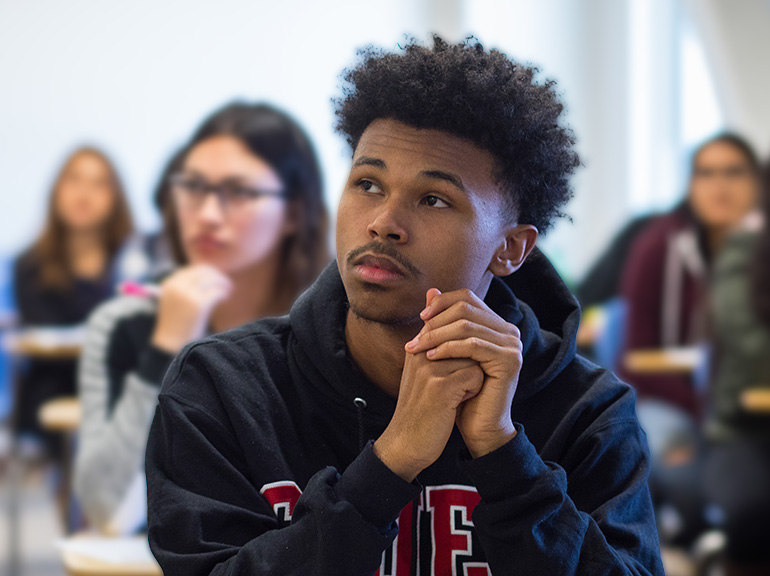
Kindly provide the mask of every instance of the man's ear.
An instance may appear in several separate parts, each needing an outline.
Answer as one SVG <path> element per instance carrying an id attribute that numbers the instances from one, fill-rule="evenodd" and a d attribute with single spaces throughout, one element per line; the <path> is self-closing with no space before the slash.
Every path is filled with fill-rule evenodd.
<path id="1" fill-rule="evenodd" d="M 504 242 L 495 253 L 488 269 L 496 276 L 508 276 L 520 268 L 534 247 L 538 236 L 538 232 L 537 228 L 531 225 L 516 225 L 508 230 Z"/>

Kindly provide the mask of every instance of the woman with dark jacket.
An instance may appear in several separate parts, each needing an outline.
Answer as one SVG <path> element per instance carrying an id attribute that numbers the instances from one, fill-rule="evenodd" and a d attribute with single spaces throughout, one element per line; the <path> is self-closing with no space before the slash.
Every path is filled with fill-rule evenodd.
<path id="1" fill-rule="evenodd" d="M 722 249 L 729 233 L 757 204 L 760 186 L 760 164 L 748 142 L 735 135 L 723 134 L 703 143 L 693 155 L 688 195 L 685 201 L 670 213 L 654 218 L 636 240 L 629 256 L 622 283 L 622 294 L 627 306 L 624 352 L 641 349 L 662 349 L 699 346 L 708 338 L 708 286 L 712 263 Z M 682 373 L 637 374 L 623 369 L 621 360 L 620 376 L 636 388 L 639 397 L 637 410 L 640 421 L 647 434 L 652 460 L 650 486 L 657 505 L 669 504 L 678 513 L 679 521 L 667 524 L 680 527 L 662 535 L 661 539 L 688 546 L 705 526 L 703 515 L 705 503 L 699 491 L 692 488 L 700 483 L 700 423 L 703 395 L 696 387 L 694 375 Z"/>
<path id="2" fill-rule="evenodd" d="M 721 250 L 728 232 L 757 206 L 760 168 L 756 154 L 747 142 L 735 135 L 723 134 L 703 143 L 693 156 L 689 189 L 687 199 L 670 213 L 653 219 L 634 242 L 624 271 L 621 290 L 628 307 L 624 347 L 626 351 L 640 349 L 658 349 L 698 345 L 707 337 L 707 313 L 708 276 L 712 260 Z M 656 374 L 643 376 L 621 370 L 623 378 L 636 387 L 641 400 L 656 400 L 674 407 L 695 418 L 700 410 L 691 377 L 685 375 Z"/>
<path id="3" fill-rule="evenodd" d="M 743 400 L 746 390 L 764 389 L 770 394 L 770 226 L 770 165 L 767 171 L 763 211 L 752 214 L 726 242 L 715 264 L 712 293 L 715 363 L 706 428 L 709 446 L 706 468 L 706 493 L 724 512 L 727 539 L 728 576 L 770 574 L 770 414 L 751 411 Z"/>
<path id="4" fill-rule="evenodd" d="M 120 249 L 132 231 L 132 220 L 121 181 L 113 164 L 104 153 L 94 148 L 82 147 L 68 157 L 56 178 L 49 197 L 47 217 L 43 230 L 35 242 L 15 261 L 13 287 L 21 328 L 70 328 L 82 324 L 95 307 L 114 293 L 114 264 Z M 20 433 L 46 437 L 49 450 L 57 450 L 55 437 L 44 434 L 38 422 L 38 410 L 43 403 L 55 397 L 75 395 L 76 359 L 62 359 L 30 358 L 22 364 L 17 385 L 17 396 L 15 406 L 15 429 Z"/>

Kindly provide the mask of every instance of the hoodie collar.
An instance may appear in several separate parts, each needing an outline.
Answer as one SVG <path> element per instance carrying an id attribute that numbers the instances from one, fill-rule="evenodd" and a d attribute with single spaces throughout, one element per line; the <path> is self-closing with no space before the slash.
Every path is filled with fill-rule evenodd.
<path id="1" fill-rule="evenodd" d="M 504 279 L 494 278 L 484 300 L 490 308 L 507 321 L 517 325 L 521 333 L 523 348 L 523 364 L 518 388 L 514 402 L 523 401 L 543 389 L 574 358 L 576 349 L 575 340 L 580 314 L 578 304 L 546 257 L 536 249 L 519 271 Z M 295 303 L 290 312 L 291 327 L 296 339 L 294 350 L 299 368 L 320 391 L 347 409 L 354 410 L 354 398 L 361 397 L 366 400 L 368 413 L 390 418 L 395 408 L 395 401 L 367 379 L 349 355 L 344 330 L 349 303 L 335 262 L 331 262 L 313 285 Z"/>

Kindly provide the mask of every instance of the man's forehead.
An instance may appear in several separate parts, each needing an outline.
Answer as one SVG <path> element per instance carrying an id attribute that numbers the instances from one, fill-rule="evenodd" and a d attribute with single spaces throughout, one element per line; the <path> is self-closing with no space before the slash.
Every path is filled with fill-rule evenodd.
<path id="1" fill-rule="evenodd" d="M 464 173 L 466 177 L 474 180 L 493 177 L 494 159 L 491 154 L 467 140 L 443 131 L 431 129 L 419 129 L 391 119 L 377 119 L 369 125 L 360 139 L 353 156 L 354 165 L 364 157 L 367 164 L 373 164 L 372 160 L 381 160 L 387 170 L 390 163 L 398 163 L 400 168 L 413 167 L 416 171 L 438 169 Z"/>

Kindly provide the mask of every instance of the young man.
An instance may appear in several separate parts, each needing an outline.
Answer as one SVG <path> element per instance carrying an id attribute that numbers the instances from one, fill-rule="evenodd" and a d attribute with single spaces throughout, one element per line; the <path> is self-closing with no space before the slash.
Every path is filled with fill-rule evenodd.
<path id="1" fill-rule="evenodd" d="M 187 347 L 170 369 L 163 388 L 147 451 L 150 544 L 166 576 L 215 574 L 442 575 L 663 574 L 648 490 L 646 442 L 635 417 L 633 392 L 609 373 L 576 356 L 574 338 L 580 316 L 575 301 L 543 256 L 532 252 L 539 230 L 546 229 L 570 195 L 568 179 L 578 163 L 571 134 L 558 124 L 561 108 L 551 84 L 534 84 L 533 71 L 475 43 L 448 45 L 437 38 L 432 50 L 412 43 L 400 54 L 365 53 L 361 63 L 347 75 L 346 97 L 338 102 L 339 127 L 354 149 L 352 169 L 338 211 L 337 259 L 285 317 L 259 322 Z"/>

